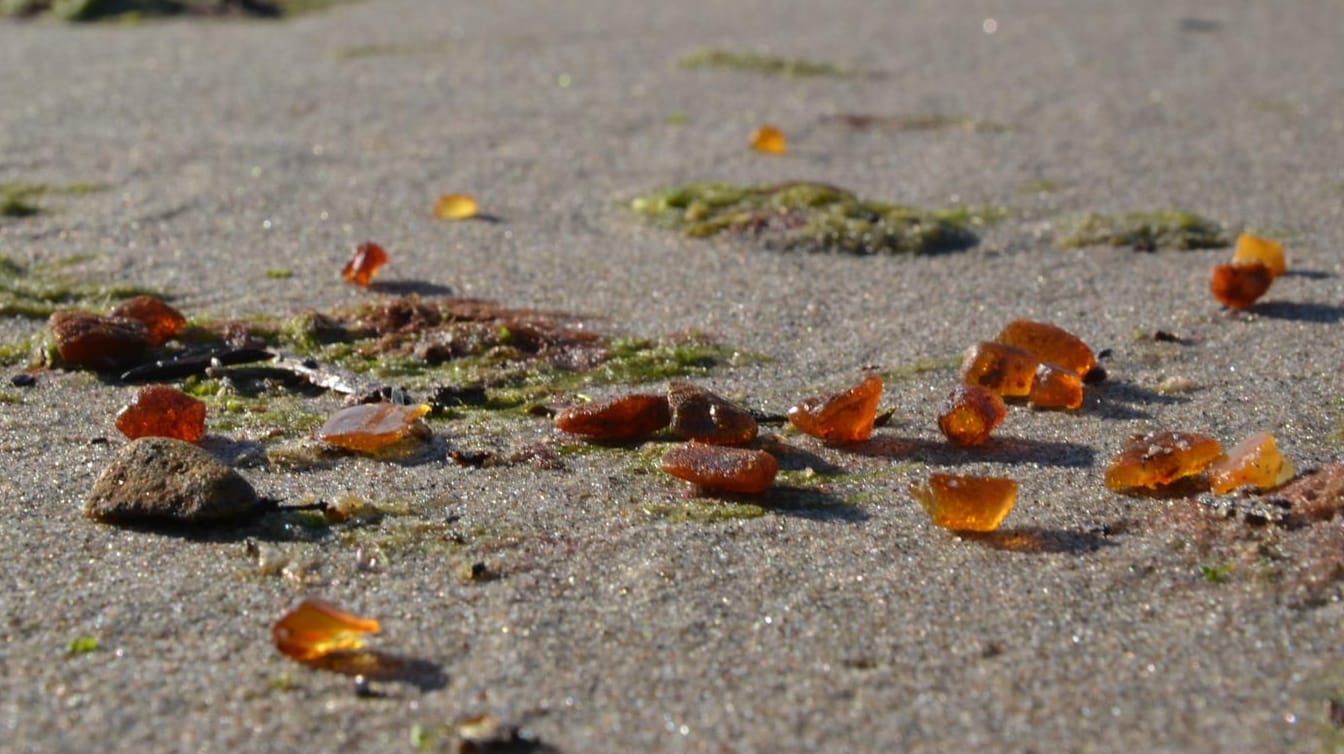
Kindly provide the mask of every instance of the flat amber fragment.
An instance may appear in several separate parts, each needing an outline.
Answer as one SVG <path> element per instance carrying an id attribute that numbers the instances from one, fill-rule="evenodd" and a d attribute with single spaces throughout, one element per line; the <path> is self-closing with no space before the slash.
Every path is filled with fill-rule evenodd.
<path id="1" fill-rule="evenodd" d="M 379 621 L 350 614 L 326 602 L 307 597 L 272 626 L 273 641 L 280 652 L 298 661 L 313 661 L 333 653 L 357 650 L 364 646 L 363 635 L 380 631 Z"/>
<path id="2" fill-rule="evenodd" d="M 1025 397 L 1029 395 L 1039 360 L 1027 352 L 1015 347 L 994 342 L 982 342 L 968 349 L 960 370 L 963 384 L 982 386 L 1004 397 Z"/>
<path id="3" fill-rule="evenodd" d="M 769 125 L 763 125 L 752 132 L 750 143 L 752 148 L 757 151 L 770 154 L 781 155 L 786 153 L 787 149 L 786 137 L 782 131 L 776 127 Z"/>
<path id="4" fill-rule="evenodd" d="M 1035 377 L 1028 399 L 1031 407 L 1041 409 L 1065 409 L 1072 410 L 1080 407 L 1083 400 L 1083 381 L 1075 371 L 1050 363 L 1042 363 L 1037 369 Z"/>
<path id="5" fill-rule="evenodd" d="M 670 406 L 666 396 L 650 394 L 632 394 L 571 407 L 559 412 L 554 418 L 555 425 L 559 430 L 599 440 L 632 440 L 645 437 L 668 426 L 671 420 Z"/>
<path id="6" fill-rule="evenodd" d="M 1080 377 L 1088 374 L 1096 365 L 1096 358 L 1090 347 L 1078 337 L 1055 325 L 1028 320 L 1015 320 L 1007 325 L 996 338 L 996 342 L 1015 347 L 1027 352 L 1042 362 L 1050 362 L 1074 371 Z"/>
<path id="7" fill-rule="evenodd" d="M 64 310 L 52 313 L 49 323 L 61 359 L 65 364 L 99 370 L 112 370 L 141 362 L 152 343 L 143 325 L 138 322 L 105 317 L 86 311 Z"/>
<path id="8" fill-rule="evenodd" d="M 1236 309 L 1246 309 L 1255 303 L 1271 286 L 1274 276 L 1269 267 L 1259 262 L 1250 262 L 1245 264 L 1232 263 L 1215 266 L 1212 270 L 1210 281 L 1210 289 L 1214 297 L 1225 306 Z"/>
<path id="9" fill-rule="evenodd" d="M 935 525 L 957 531 L 987 532 L 995 530 L 1015 505 L 1018 487 L 1016 481 L 1008 478 L 964 476 L 936 473 L 931 475 L 926 483 L 912 483 L 909 488 L 911 494 L 929 515 Z"/>
<path id="10" fill-rule="evenodd" d="M 1007 414 L 1006 406 L 998 394 L 978 385 L 960 385 L 949 395 L 938 420 L 939 428 L 948 440 L 960 446 L 977 446 L 987 441 L 993 429 L 1003 422 Z"/>
<path id="11" fill-rule="evenodd" d="M 374 453 L 386 449 L 410 436 L 413 429 L 430 410 L 428 405 L 405 406 L 384 402 L 351 406 L 334 413 L 318 432 L 318 437 L 326 443 L 360 453 Z"/>
<path id="12" fill-rule="evenodd" d="M 151 296 L 139 296 L 126 301 L 115 308 L 110 312 L 111 317 L 136 321 L 144 326 L 153 345 L 158 346 L 177 336 L 186 327 L 187 321 L 184 315 L 158 298 Z"/>
<path id="13" fill-rule="evenodd" d="M 478 213 L 478 204 L 476 199 L 468 194 L 443 194 L 437 201 L 434 208 L 434 213 L 437 218 L 451 220 L 462 220 L 474 218 Z"/>
<path id="14" fill-rule="evenodd" d="M 671 475 L 694 483 L 707 490 L 744 494 L 760 494 L 770 487 L 778 471 L 778 463 L 772 455 L 764 451 L 740 448 L 723 447 L 692 441 L 672 450 L 663 456 L 660 464 L 663 471 Z"/>
<path id="15" fill-rule="evenodd" d="M 1199 474 L 1223 456 L 1222 445 L 1215 439 L 1199 433 L 1164 431 L 1133 436 L 1126 443 L 1119 454 L 1112 459 L 1105 473 L 1105 484 L 1110 490 L 1117 491 L 1141 488 L 1153 489 L 1170 484 L 1182 478 Z"/>
<path id="16" fill-rule="evenodd" d="M 130 403 L 118 413 L 115 422 L 117 429 L 130 439 L 149 436 L 174 438 L 193 443 L 200 441 L 205 435 L 206 404 L 167 385 L 149 385 L 141 388 Z"/>
<path id="17" fill-rule="evenodd" d="M 1236 265 L 1243 265 L 1258 262 L 1265 265 L 1274 277 L 1284 274 L 1287 268 L 1285 255 L 1281 243 L 1272 240 L 1261 238 L 1247 234 L 1241 234 L 1237 240 L 1232 262 Z"/>
<path id="18" fill-rule="evenodd" d="M 845 391 L 826 396 L 806 399 L 788 411 L 788 420 L 801 431 L 830 442 L 861 442 L 870 438 L 873 432 L 877 408 L 883 389 L 882 379 L 876 375 L 868 375 L 861 382 Z"/>
<path id="19" fill-rule="evenodd" d="M 718 445 L 741 445 L 749 443 L 758 435 L 758 425 L 750 413 L 707 390 L 686 382 L 672 382 L 668 389 L 668 397 L 671 413 L 671 430 L 677 437 Z"/>
<path id="20" fill-rule="evenodd" d="M 342 269 L 342 276 L 345 281 L 362 287 L 367 287 L 378 270 L 389 261 L 388 255 L 380 245 L 372 242 L 365 242 L 357 246 L 351 257 Z"/>
<path id="21" fill-rule="evenodd" d="M 1294 468 L 1292 462 L 1278 451 L 1274 437 L 1270 433 L 1261 432 L 1250 436 L 1233 448 L 1226 457 L 1209 467 L 1208 474 L 1211 489 L 1214 493 L 1223 494 L 1238 488 L 1250 486 L 1262 490 L 1269 490 L 1284 484 L 1294 476 Z"/>

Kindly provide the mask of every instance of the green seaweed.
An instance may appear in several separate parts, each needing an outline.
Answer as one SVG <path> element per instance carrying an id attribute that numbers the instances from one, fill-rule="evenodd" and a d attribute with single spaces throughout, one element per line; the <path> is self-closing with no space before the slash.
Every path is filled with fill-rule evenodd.
<path id="1" fill-rule="evenodd" d="M 675 523 L 715 524 L 738 520 L 747 520 L 763 517 L 767 512 L 766 508 L 756 504 L 713 500 L 690 500 L 685 502 L 648 504 L 641 506 L 641 512 L 651 517 L 658 518 Z"/>
<path id="2" fill-rule="evenodd" d="M 1230 563 L 1216 565 L 1201 565 L 1199 569 L 1201 577 L 1209 584 L 1219 584 L 1227 581 L 1235 569 L 1234 565 Z"/>
<path id="3" fill-rule="evenodd" d="M 86 282 L 65 273 L 63 269 L 87 260 L 85 256 L 72 263 L 55 262 L 29 268 L 5 257 L 0 257 L 0 316 L 13 316 L 36 319 L 46 318 L 59 309 L 78 308 L 99 310 L 108 308 L 119 301 L 142 295 L 164 295 L 151 289 L 135 285 Z"/>
<path id="4" fill-rule="evenodd" d="M 96 637 L 89 635 L 83 635 L 75 638 L 70 641 L 67 646 L 67 655 L 72 656 L 76 656 L 91 653 L 98 650 L 99 646 L 99 641 Z"/>
<path id="5" fill-rule="evenodd" d="M 1135 212 L 1112 215 L 1094 213 L 1084 216 L 1059 220 L 1057 244 L 1062 247 L 1108 246 L 1127 247 L 1143 250 L 1172 249 L 1184 250 L 1222 248 L 1231 244 L 1226 232 L 1216 223 L 1189 212 L 1171 210 L 1154 212 Z"/>
<path id="6" fill-rule="evenodd" d="M 766 75 L 793 78 L 826 77 L 851 77 L 862 75 L 861 71 L 829 63 L 777 56 L 736 52 L 718 49 L 706 49 L 691 53 L 678 60 L 677 65 L 685 69 L 711 69 L 744 71 Z"/>
<path id="7" fill-rule="evenodd" d="M 102 190 L 102 187 L 95 184 L 81 183 L 62 185 L 18 182 L 0 183 L 0 216 L 15 218 L 28 217 L 42 213 L 46 209 L 37 201 L 45 196 L 54 195 L 76 196 Z"/>
<path id="8" fill-rule="evenodd" d="M 290 279 L 293 275 L 292 271 L 286 268 L 272 268 L 264 271 L 264 274 L 266 278 L 274 280 Z"/>

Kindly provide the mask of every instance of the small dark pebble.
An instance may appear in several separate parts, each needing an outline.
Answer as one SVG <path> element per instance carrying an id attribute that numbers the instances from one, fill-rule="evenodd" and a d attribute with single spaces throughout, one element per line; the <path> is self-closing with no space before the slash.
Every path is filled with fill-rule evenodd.
<path id="1" fill-rule="evenodd" d="M 19 387 L 30 387 L 35 385 L 37 380 L 34 375 L 26 373 L 21 373 L 13 375 L 10 379 L 10 383 L 14 386 Z"/>
<path id="2" fill-rule="evenodd" d="M 886 426 L 891 420 L 895 413 L 895 408 L 889 408 L 877 414 L 874 420 L 874 428 L 878 428 Z"/>
<path id="3" fill-rule="evenodd" d="M 372 686 L 368 679 L 362 675 L 356 675 L 354 681 L 354 693 L 357 698 L 384 698 L 385 694 Z"/>
<path id="4" fill-rule="evenodd" d="M 488 396 L 484 387 L 480 385 L 457 386 L 451 385 L 435 386 L 428 402 L 435 412 L 441 412 L 450 408 L 485 405 L 488 401 Z"/>
<path id="5" fill-rule="evenodd" d="M 459 450 L 455 449 L 448 452 L 448 459 L 461 466 L 476 468 L 484 467 L 493 457 L 492 452 L 481 450 Z"/>
<path id="6" fill-rule="evenodd" d="M 1100 351 L 1095 355 L 1098 360 L 1103 360 L 1110 359 L 1113 355 L 1113 349 L 1109 348 L 1105 348 Z"/>
<path id="7" fill-rule="evenodd" d="M 1337 698 L 1330 698 L 1328 701 L 1328 718 L 1330 723 L 1336 728 L 1344 728 L 1344 700 Z"/>
<path id="8" fill-rule="evenodd" d="M 1153 334 L 1152 339 L 1157 342 L 1186 343 L 1184 339 L 1177 335 L 1168 331 L 1162 330 L 1158 330 Z"/>
<path id="9" fill-rule="evenodd" d="M 1108 375 L 1107 370 L 1100 365 L 1096 365 L 1083 376 L 1083 382 L 1087 384 L 1098 384 L 1105 381 Z"/>
<path id="10" fill-rule="evenodd" d="M 552 407 L 538 404 L 532 406 L 527 409 L 527 414 L 534 417 L 542 418 L 553 419 L 557 413 L 556 409 Z"/>

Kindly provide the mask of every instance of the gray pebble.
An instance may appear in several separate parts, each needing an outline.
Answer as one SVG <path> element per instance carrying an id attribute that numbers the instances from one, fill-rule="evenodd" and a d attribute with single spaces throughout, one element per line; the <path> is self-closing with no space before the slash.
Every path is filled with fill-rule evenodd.
<path id="1" fill-rule="evenodd" d="M 121 449 L 93 486 L 85 503 L 84 514 L 87 518 L 107 523 L 224 523 L 238 520 L 256 513 L 259 503 L 255 490 L 246 479 L 196 446 L 172 438 L 146 437 L 131 442 Z"/>

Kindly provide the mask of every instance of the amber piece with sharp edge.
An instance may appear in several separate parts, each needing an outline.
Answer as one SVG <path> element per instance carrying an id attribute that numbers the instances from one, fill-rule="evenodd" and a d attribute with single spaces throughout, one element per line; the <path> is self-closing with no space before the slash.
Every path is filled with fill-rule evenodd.
<path id="1" fill-rule="evenodd" d="M 678 478 L 692 482 L 707 490 L 744 494 L 758 494 L 768 490 L 778 472 L 778 463 L 772 455 L 764 451 L 740 448 L 724 447 L 697 442 L 689 442 L 668 452 L 659 463 L 663 471 Z"/>
<path id="2" fill-rule="evenodd" d="M 124 302 L 113 309 L 109 314 L 113 317 L 136 321 L 144 326 L 153 345 L 158 346 L 177 336 L 186 327 L 187 321 L 183 314 L 157 297 L 149 296 L 138 296 Z"/>
<path id="3" fill-rule="evenodd" d="M 982 386 L 1004 397 L 1025 397 L 1029 395 L 1039 360 L 1027 352 L 1015 347 L 993 342 L 981 342 L 967 350 L 960 372 L 964 384 Z"/>
<path id="4" fill-rule="evenodd" d="M 381 246 L 372 242 L 366 242 L 357 246 L 351 257 L 347 262 L 342 270 L 342 276 L 345 281 L 362 287 L 368 287 L 378 270 L 389 261 L 389 256 Z"/>
<path id="5" fill-rule="evenodd" d="M 335 446 L 362 453 L 374 453 L 386 449 L 411 435 L 413 429 L 430 410 L 430 406 L 423 404 L 411 406 L 405 406 L 384 402 L 351 406 L 340 410 L 331 416 L 318 433 L 318 437 L 325 442 Z"/>
<path id="6" fill-rule="evenodd" d="M 1223 494 L 1241 487 L 1254 487 L 1261 490 L 1271 490 L 1289 481 L 1294 475 L 1293 463 L 1279 452 L 1274 438 L 1270 433 L 1260 432 L 1250 436 L 1233 448 L 1226 457 L 1209 467 L 1208 476 L 1211 490 L 1217 494 Z"/>
<path id="7" fill-rule="evenodd" d="M 464 220 L 474 218 L 478 213 L 478 204 L 476 199 L 468 194 L 443 194 L 437 201 L 434 208 L 434 213 L 437 218 L 451 220 Z"/>
<path id="8" fill-rule="evenodd" d="M 379 621 L 350 614 L 329 603 L 313 598 L 306 598 L 272 626 L 273 641 L 280 652 L 298 661 L 313 661 L 333 653 L 357 650 L 364 646 L 363 635 L 380 631 Z"/>
<path id="9" fill-rule="evenodd" d="M 139 322 L 106 317 L 85 311 L 63 310 L 53 313 L 49 319 L 49 326 L 53 334 L 60 358 L 65 364 L 99 370 L 112 370 L 138 363 L 151 345 L 147 332 Z"/>
<path id="10" fill-rule="evenodd" d="M 671 420 L 671 410 L 666 396 L 650 394 L 632 394 L 570 407 L 559 412 L 554 419 L 555 426 L 562 431 L 582 435 L 597 440 L 631 440 L 643 438 L 668 426 Z"/>
<path id="11" fill-rule="evenodd" d="M 719 445 L 745 445 L 757 437 L 758 425 L 750 413 L 707 390 L 687 382 L 672 382 L 668 388 L 668 397 L 671 413 L 671 430 L 679 438 Z"/>
<path id="12" fill-rule="evenodd" d="M 1006 478 L 967 476 L 933 473 L 926 483 L 912 483 L 909 488 L 910 493 L 929 515 L 935 525 L 953 530 L 979 532 L 987 532 L 995 530 L 1012 509 L 1016 501 L 1018 487 L 1016 481 Z"/>
<path id="13" fill-rule="evenodd" d="M 1255 303 L 1271 286 L 1274 276 L 1269 267 L 1262 263 L 1253 261 L 1245 264 L 1231 263 L 1213 267 L 1210 280 L 1210 290 L 1214 297 L 1222 304 L 1234 309 L 1246 309 Z"/>
<path id="14" fill-rule="evenodd" d="M 958 445 L 967 447 L 981 445 L 988 440 L 993 429 L 1003 422 L 1007 414 L 1007 407 L 999 396 L 986 388 L 975 385 L 960 385 L 949 395 L 938 420 L 939 428 L 948 440 Z"/>
<path id="15" fill-rule="evenodd" d="M 858 384 L 844 391 L 826 396 L 806 399 L 789 410 L 788 419 L 795 427 L 804 432 L 830 442 L 861 442 L 870 438 L 873 432 L 877 409 L 884 385 L 880 376 L 868 375 Z"/>
<path id="16" fill-rule="evenodd" d="M 1080 377 L 1087 375 L 1096 365 L 1095 353 L 1080 338 L 1055 325 L 1023 319 L 1010 322 L 998 335 L 996 342 L 1015 347 L 1027 352 L 1042 362 L 1050 362 L 1074 371 Z"/>
<path id="17" fill-rule="evenodd" d="M 1045 409 L 1065 409 L 1072 410 L 1080 407 L 1083 400 L 1083 380 L 1073 371 L 1052 363 L 1042 363 L 1037 369 L 1028 400 L 1032 408 Z"/>
<path id="18" fill-rule="evenodd" d="M 1182 478 L 1199 474 L 1223 456 L 1222 445 L 1215 439 L 1199 433 L 1162 431 L 1134 436 L 1127 440 L 1120 453 L 1112 459 L 1105 473 L 1105 484 L 1112 492 L 1141 488 L 1152 489 L 1168 485 Z"/>
<path id="19" fill-rule="evenodd" d="M 750 143 L 753 149 L 760 152 L 777 155 L 785 154 L 787 150 L 786 138 L 783 132 L 776 127 L 769 125 L 763 125 L 752 132 Z"/>
<path id="20" fill-rule="evenodd" d="M 1274 277 L 1282 275 L 1286 272 L 1287 268 L 1285 255 L 1281 244 L 1275 241 L 1242 233 L 1238 238 L 1232 260 L 1233 265 L 1244 265 L 1258 262 L 1265 265 Z"/>
<path id="21" fill-rule="evenodd" d="M 173 438 L 193 443 L 200 441 L 205 435 L 206 404 L 172 387 L 164 385 L 149 385 L 141 388 L 130 403 L 117 414 L 115 425 L 122 434 L 131 439 L 149 436 Z"/>

